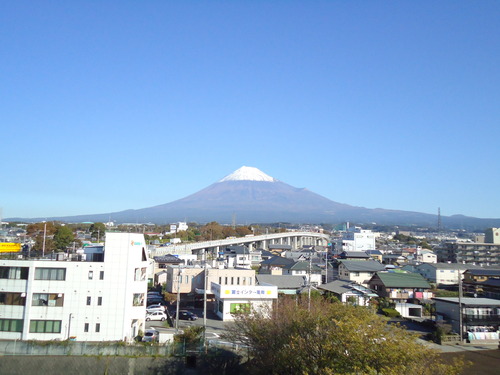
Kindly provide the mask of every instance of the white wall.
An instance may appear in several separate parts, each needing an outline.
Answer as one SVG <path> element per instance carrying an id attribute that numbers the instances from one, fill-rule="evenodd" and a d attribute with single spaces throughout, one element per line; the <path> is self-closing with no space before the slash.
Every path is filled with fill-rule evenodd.
<path id="1" fill-rule="evenodd" d="M 25 306 L 11 306 L 3 305 L 0 309 L 0 319 L 24 319 L 23 332 L 0 332 L 0 338 L 7 339 L 40 340 L 64 340 L 71 336 L 76 336 L 77 341 L 131 340 L 140 328 L 144 329 L 145 308 L 147 287 L 147 278 L 135 280 L 136 270 L 147 269 L 148 260 L 143 261 L 143 249 L 146 245 L 142 234 L 119 233 L 107 233 L 104 258 L 104 262 L 62 261 L 42 260 L 1 260 L 0 266 L 9 267 L 29 267 L 28 280 L 0 280 L 2 291 L 27 293 Z M 31 320 L 61 321 L 61 333 L 38 333 L 30 332 L 30 324 Z M 63 306 L 32 306 L 33 293 L 43 293 L 60 294 L 63 299 Z M 35 268 L 62 268 L 66 270 L 65 280 L 35 280 Z M 144 304 L 140 306 L 133 306 L 133 294 L 144 294 Z M 85 323 L 88 323 L 89 332 L 84 332 Z M 100 332 L 96 332 L 96 324 L 100 324 Z M 98 298 L 102 297 L 102 304 L 98 305 Z M 100 277 L 100 271 L 104 272 L 102 281 Z M 87 305 L 87 297 L 90 297 L 90 305 Z M 146 274 L 139 271 L 139 275 Z M 92 271 L 92 277 L 88 276 Z"/>

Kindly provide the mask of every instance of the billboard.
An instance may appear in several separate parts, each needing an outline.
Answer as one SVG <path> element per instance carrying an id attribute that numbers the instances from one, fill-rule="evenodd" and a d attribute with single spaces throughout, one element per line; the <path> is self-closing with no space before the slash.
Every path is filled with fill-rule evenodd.
<path id="1" fill-rule="evenodd" d="M 0 242 L 0 253 L 20 252 L 21 250 L 21 244 L 19 243 L 12 243 L 4 242 L 6 243 Z"/>

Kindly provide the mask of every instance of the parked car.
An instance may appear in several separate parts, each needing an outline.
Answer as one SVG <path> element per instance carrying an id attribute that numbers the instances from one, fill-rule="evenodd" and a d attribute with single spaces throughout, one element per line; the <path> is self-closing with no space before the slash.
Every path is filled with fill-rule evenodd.
<path id="1" fill-rule="evenodd" d="M 190 311 L 184 310 L 180 310 L 179 313 L 179 320 L 189 320 L 193 321 L 198 319 L 198 316 L 192 312 Z M 176 316 L 176 312 L 173 313 L 173 318 L 177 317 Z"/>
<path id="2" fill-rule="evenodd" d="M 147 305 L 158 305 L 156 304 L 164 305 L 165 303 L 165 301 L 161 298 L 152 298 L 148 297 L 147 300 Z"/>
<path id="3" fill-rule="evenodd" d="M 161 321 L 165 321 L 167 318 L 167 314 L 166 316 L 165 312 L 159 311 L 154 311 L 156 312 L 147 313 L 146 316 L 145 320 L 148 321 L 157 320 Z"/>
<path id="4" fill-rule="evenodd" d="M 146 308 L 146 312 L 149 313 L 155 312 L 157 311 L 164 312 L 165 310 L 164 306 L 163 306 L 160 304 L 154 304 L 156 305 L 151 305 Z"/>
<path id="5" fill-rule="evenodd" d="M 159 339 L 159 333 L 157 330 L 151 329 L 147 329 L 149 330 L 146 330 L 142 339 L 143 342 L 157 342 Z"/>

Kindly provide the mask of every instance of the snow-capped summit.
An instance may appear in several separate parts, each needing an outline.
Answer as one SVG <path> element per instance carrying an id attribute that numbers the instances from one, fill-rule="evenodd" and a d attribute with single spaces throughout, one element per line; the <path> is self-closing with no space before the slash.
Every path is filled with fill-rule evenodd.
<path id="1" fill-rule="evenodd" d="M 242 167 L 233 172 L 222 179 L 218 182 L 235 181 L 257 181 L 274 182 L 278 181 L 278 180 L 266 174 L 257 168 L 253 167 L 242 166 Z"/>

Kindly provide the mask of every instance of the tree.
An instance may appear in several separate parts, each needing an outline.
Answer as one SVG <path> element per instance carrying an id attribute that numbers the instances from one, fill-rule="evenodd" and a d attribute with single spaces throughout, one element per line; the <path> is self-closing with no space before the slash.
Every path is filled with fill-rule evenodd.
<path id="1" fill-rule="evenodd" d="M 307 299 L 297 300 L 284 299 L 273 311 L 265 310 L 253 311 L 249 314 L 235 314 L 235 322 L 224 337 L 230 341 L 243 343 L 249 347 L 251 374 L 315 374 L 328 375 L 339 374 L 394 375 L 403 373 L 425 375 L 448 375 L 459 374 L 463 366 L 463 362 L 456 362 L 450 365 L 441 363 L 438 353 L 417 342 L 415 337 L 399 326 L 389 324 L 370 309 L 338 303 L 332 303 L 314 298 L 309 309 Z"/>
<path id="2" fill-rule="evenodd" d="M 97 240 L 98 241 L 102 240 L 104 237 L 106 229 L 106 227 L 103 223 L 97 222 L 99 223 L 94 223 L 90 226 L 89 230 L 91 233 L 91 237 Z"/>
<path id="3" fill-rule="evenodd" d="M 56 231 L 53 238 L 54 245 L 57 250 L 66 250 L 66 249 L 69 245 L 75 241 L 75 237 L 73 232 L 70 227 L 64 226 L 59 226 L 56 230 Z"/>
<path id="4" fill-rule="evenodd" d="M 214 221 L 207 224 L 201 228 L 200 227 L 201 236 L 206 240 L 218 240 L 223 238 L 223 227 L 218 223 Z"/>

